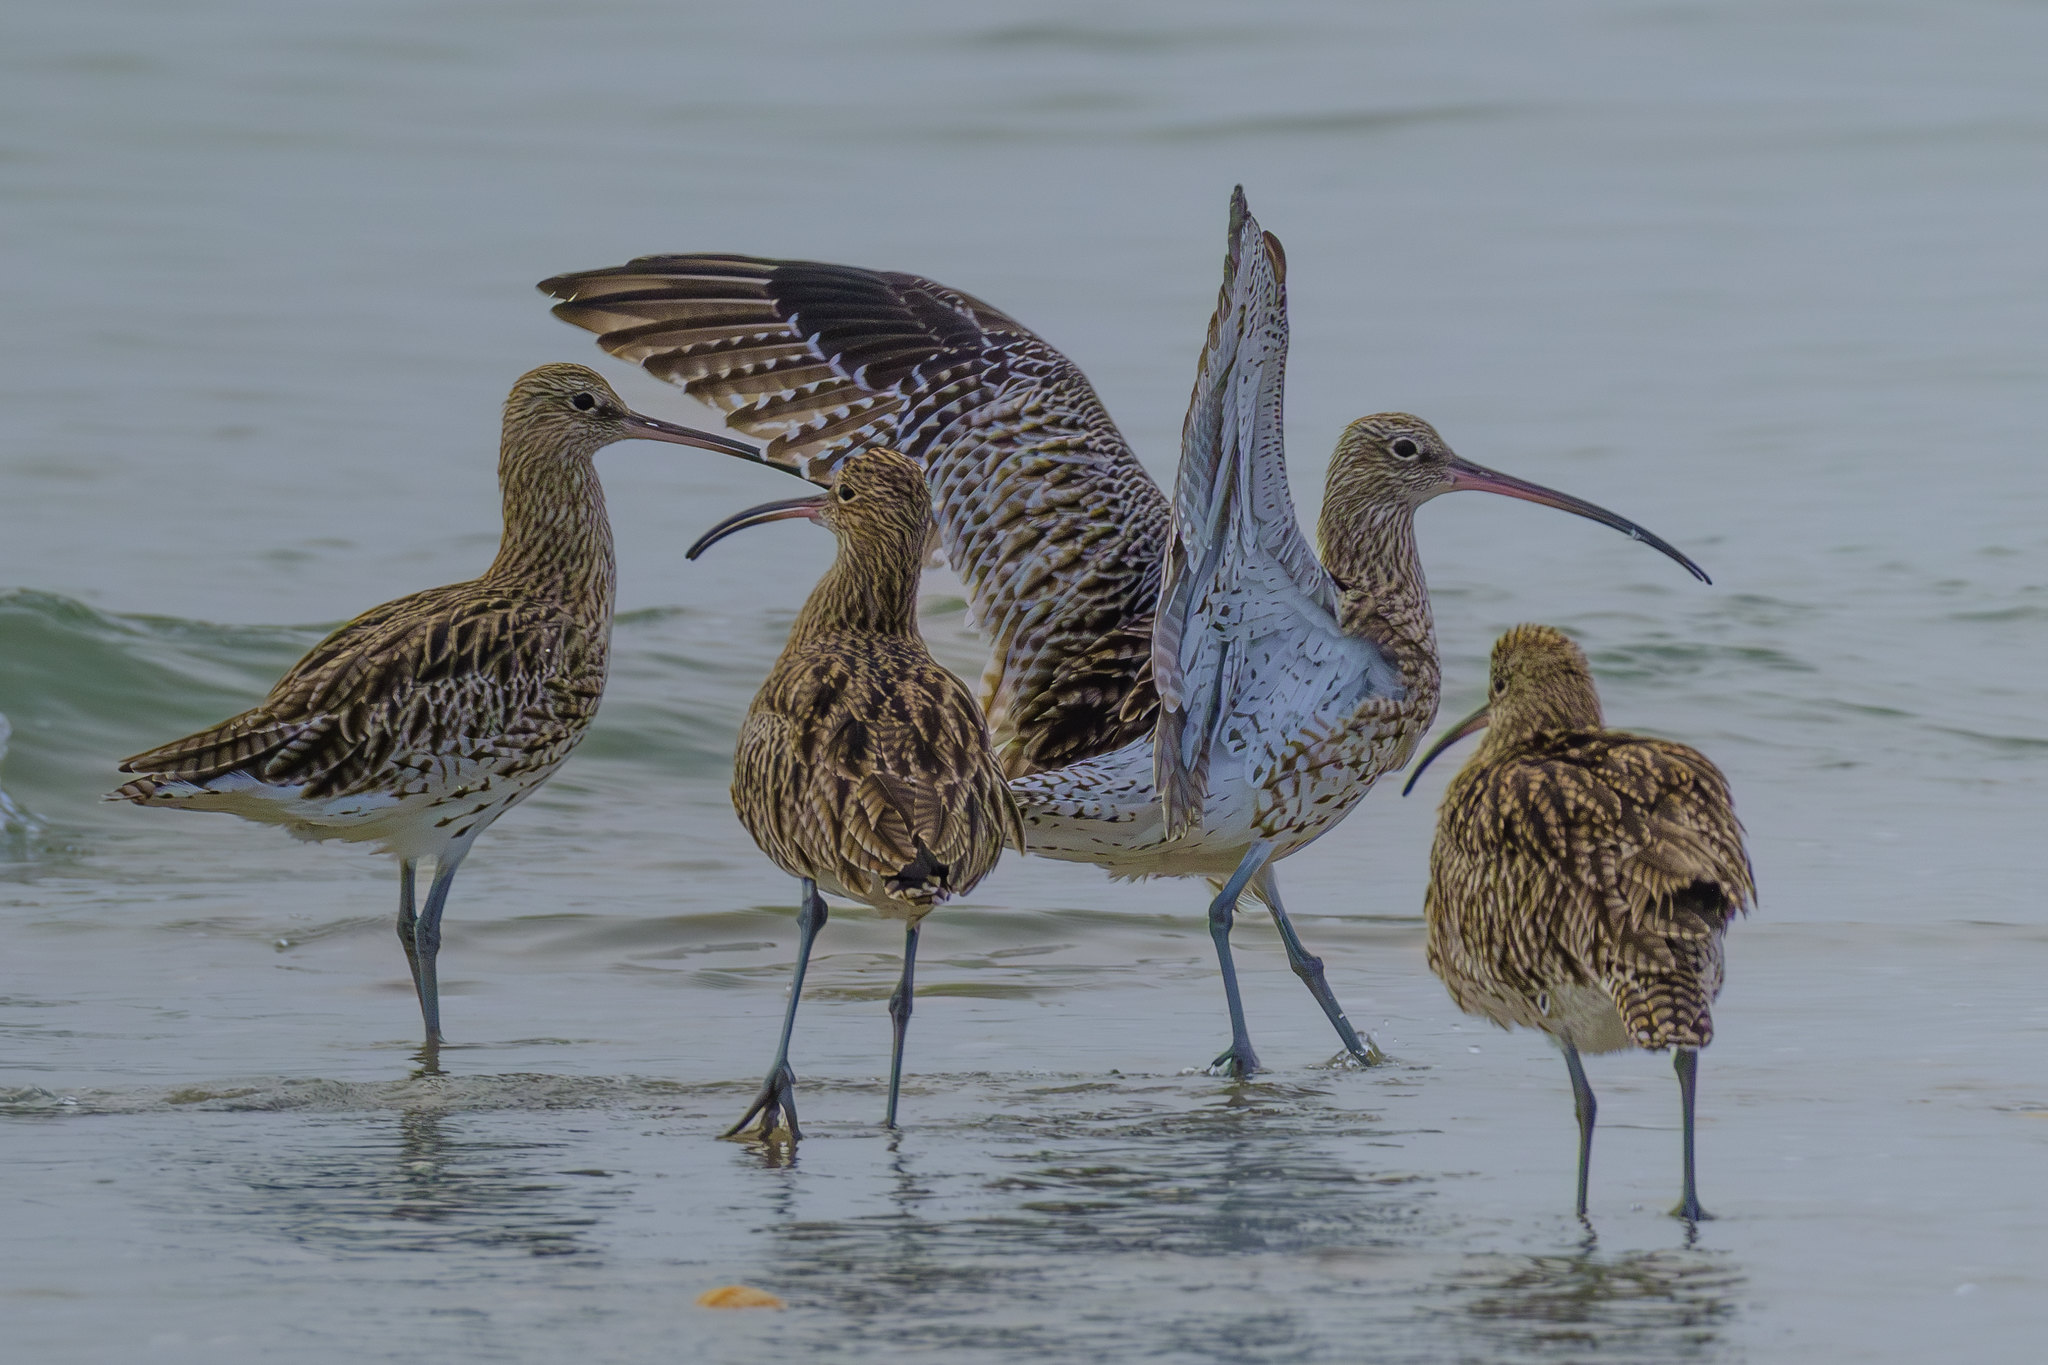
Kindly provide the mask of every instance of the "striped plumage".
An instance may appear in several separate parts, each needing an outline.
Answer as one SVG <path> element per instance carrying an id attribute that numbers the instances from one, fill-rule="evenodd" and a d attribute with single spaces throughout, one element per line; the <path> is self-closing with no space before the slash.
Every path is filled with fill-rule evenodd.
<path id="1" fill-rule="evenodd" d="M 666 256 L 545 281 L 565 319 L 601 333 L 600 344 L 726 408 L 732 425 L 774 439 L 770 464 L 817 477 L 862 440 L 886 438 L 925 458 L 940 539 L 994 648 L 983 695 L 1024 815 L 1029 852 L 1097 864 L 1116 876 L 1204 876 L 1222 884 L 1210 914 L 1233 1017 L 1233 1046 L 1217 1064 L 1254 1070 L 1227 951 L 1232 908 L 1246 888 L 1269 906 L 1295 969 L 1355 1057 L 1371 1059 L 1282 910 L 1271 863 L 1335 827 L 1378 774 L 1404 763 L 1435 712 L 1436 651 L 1413 533 L 1414 509 L 1440 493 L 1470 487 L 1536 500 L 1614 525 L 1699 571 L 1668 545 L 1608 511 L 1459 460 L 1425 422 L 1399 413 L 1353 422 L 1332 460 L 1319 560 L 1298 527 L 1287 488 L 1280 420 L 1287 328 L 1281 247 L 1253 221 L 1241 191 L 1233 196 L 1226 275 L 1191 399 L 1173 504 L 1144 475 L 1075 367 L 1000 313 L 918 277 L 726 256 Z"/>
<path id="2" fill-rule="evenodd" d="M 1232 1046 L 1214 1064 L 1241 1074 L 1256 1069 L 1227 943 L 1239 895 L 1250 889 L 1272 913 L 1290 961 L 1355 1059 L 1374 1060 L 1377 1052 L 1356 1033 L 1281 906 L 1274 865 L 1338 825 L 1380 775 L 1405 764 L 1436 713 L 1439 677 L 1431 607 L 1414 536 L 1416 509 L 1442 493 L 1471 488 L 1537 501 L 1621 528 L 1700 572 L 1665 543 L 1601 508 L 1463 461 L 1428 423 L 1403 412 L 1362 417 L 1346 428 L 1330 463 L 1320 523 L 1320 558 L 1299 527 L 1288 485 L 1282 440 L 1282 393 L 1287 342 L 1284 259 L 1277 241 L 1260 229 L 1238 197 L 1225 276 L 1185 423 L 1171 542 L 1154 636 L 1154 672 L 1161 701 L 1157 730 L 1112 753 L 1014 780 L 1032 853 L 1092 862 L 1116 876 L 1203 876 L 1219 889 L 1209 911 L 1232 1023 Z"/>
<path id="3" fill-rule="evenodd" d="M 982 687 L 986 712 L 1010 775 L 1039 771 L 1116 749 L 1151 730 L 1157 705 L 1150 677 L 1152 620 L 1168 533 L 1168 501 L 1135 457 L 1079 368 L 1021 324 L 968 295 L 914 275 L 818 263 L 720 255 L 668 255 L 548 279 L 539 287 L 561 300 L 554 313 L 599 335 L 599 344 L 724 411 L 731 427 L 768 440 L 763 460 L 822 483 L 850 452 L 877 444 L 903 451 L 929 470 L 941 549 L 967 585 L 977 620 L 993 647 Z"/>
<path id="4" fill-rule="evenodd" d="M 1578 646 L 1553 628 L 1527 624 L 1502 635 L 1493 652 L 1488 705 L 1445 736 L 1428 757 L 1483 724 L 1487 739 L 1448 786 L 1440 814 L 1426 901 L 1429 963 L 1461 1009 L 1506 1027 L 1525 1026 L 1550 1033 L 1565 1049 L 1583 1124 L 1579 1211 L 1585 1213 L 1585 1166 L 1594 1108 L 1578 1053 L 1674 1048 L 1683 1086 L 1686 1144 L 1684 1216 L 1699 1218 L 1691 1161 L 1691 1094 L 1696 1052 L 1713 1039 L 1711 1006 L 1722 985 L 1724 930 L 1755 899 L 1752 873 L 1726 781 L 1710 760 L 1684 744 L 1605 729 L 1590 669 Z"/>
<path id="5" fill-rule="evenodd" d="M 436 967 L 440 916 L 454 871 L 483 830 L 547 779 L 582 738 L 603 693 L 613 609 L 614 565 L 611 532 L 592 456 L 603 446 L 628 438 L 658 439 L 743 455 L 743 443 L 632 414 L 600 376 L 580 365 L 551 365 L 522 376 L 506 401 L 499 466 L 505 529 L 497 557 L 481 578 L 401 597 L 364 613 L 320 642 L 253 708 L 212 728 L 130 758 L 119 766 L 136 777 L 111 795 L 143 805 L 226 812 L 284 827 L 299 838 L 370 842 L 399 858 L 401 873 L 400 931 L 420 999 L 429 1046 L 439 1039 Z M 431 858 L 436 874 L 424 914 L 414 913 L 415 864 Z"/>
<path id="6" fill-rule="evenodd" d="M 580 589 L 598 601 L 575 604 L 520 599 L 490 577 L 410 595 L 367 611 L 320 642 L 285 675 L 260 705 L 219 725 L 125 760 L 121 771 L 143 774 L 114 794 L 141 804 L 224 810 L 284 826 L 300 838 L 374 841 L 403 859 L 430 858 L 541 781 L 573 748 L 597 708 L 606 674 L 611 571 L 608 543 L 594 578 Z"/>
<path id="7" fill-rule="evenodd" d="M 790 516 L 811 516 L 835 531 L 839 553 L 796 617 L 787 643 L 749 709 L 736 747 L 732 799 L 740 820 L 769 859 L 803 883 L 798 955 L 780 1050 L 757 1101 L 731 1133 L 756 1121 L 765 1137 L 785 1121 L 792 1139 L 799 1137 L 787 1053 L 810 946 L 827 913 L 819 890 L 857 900 L 907 924 L 903 975 L 889 1006 L 895 1033 L 886 1123 L 894 1125 L 919 926 L 936 904 L 973 889 L 995 865 L 1005 845 L 1022 848 L 1021 827 L 981 713 L 968 687 L 931 657 L 917 628 L 917 593 L 930 525 L 930 498 L 920 466 L 898 452 L 878 447 L 838 462 L 827 494 L 744 511 L 707 534 L 692 554 L 736 529 Z"/>

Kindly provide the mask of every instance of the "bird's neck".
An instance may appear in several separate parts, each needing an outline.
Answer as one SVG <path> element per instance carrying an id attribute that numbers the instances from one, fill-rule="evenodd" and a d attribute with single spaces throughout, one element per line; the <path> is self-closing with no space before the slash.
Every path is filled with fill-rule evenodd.
<path id="1" fill-rule="evenodd" d="M 1346 634 L 1371 640 L 1397 663 L 1411 697 L 1425 698 L 1432 715 L 1438 690 L 1438 661 L 1430 602 L 1414 538 L 1413 509 L 1402 502 L 1334 516 L 1328 507 L 1319 524 L 1322 562 L 1339 588 L 1338 623 Z"/>
<path id="2" fill-rule="evenodd" d="M 502 455 L 500 469 L 504 526 L 499 552 L 484 580 L 528 596 L 544 598 L 594 617 L 610 618 L 615 590 L 615 564 L 612 534 L 600 483 L 591 458 L 551 454 L 542 458 L 509 446 Z"/>
<path id="3" fill-rule="evenodd" d="M 917 637 L 916 604 L 921 572 L 921 546 L 855 544 L 842 539 L 834 562 L 811 593 L 792 628 L 791 641 L 842 631 Z"/>

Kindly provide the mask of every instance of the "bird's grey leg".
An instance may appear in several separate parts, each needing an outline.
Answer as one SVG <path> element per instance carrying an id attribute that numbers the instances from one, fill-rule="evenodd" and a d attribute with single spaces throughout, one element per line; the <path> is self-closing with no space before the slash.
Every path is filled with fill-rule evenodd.
<path id="1" fill-rule="evenodd" d="M 1307 952 L 1281 902 L 1277 888 L 1277 878 L 1270 863 L 1259 871 L 1252 885 L 1269 910 L 1285 947 L 1290 965 L 1330 1020 L 1348 1054 L 1361 1063 L 1368 1066 L 1385 1062 L 1385 1056 L 1368 1036 L 1362 1040 L 1327 984 L 1323 961 Z"/>
<path id="2" fill-rule="evenodd" d="M 1680 1083 L 1682 1108 L 1684 1183 L 1681 1203 L 1671 1211 L 1674 1216 L 1695 1223 L 1713 1217 L 1701 1208 L 1696 1193 L 1694 1155 L 1695 1151 L 1694 1134 L 1695 1095 L 1698 1055 L 1696 1049 L 1680 1047 L 1674 1050 L 1674 1067 Z"/>
<path id="3" fill-rule="evenodd" d="M 424 909 L 414 923 L 413 956 L 416 989 L 423 1017 L 426 1045 L 429 1050 L 437 1048 L 443 1040 L 439 1013 L 437 959 L 441 943 L 441 920 L 452 881 L 471 845 L 471 839 L 458 839 L 439 854 Z"/>
<path id="4" fill-rule="evenodd" d="M 420 978 L 417 949 L 415 939 L 416 928 L 415 897 L 415 860 L 400 860 L 401 884 L 401 900 L 397 924 L 397 934 L 408 960 L 410 973 L 414 983 L 417 997 L 420 989 Z"/>
<path id="5" fill-rule="evenodd" d="M 1571 1080 L 1580 1135 L 1576 1213 L 1581 1220 L 1586 1218 L 1590 1156 L 1597 1109 L 1595 1097 L 1583 1069 L 1577 1048 L 1568 1040 L 1560 1040 Z"/>
<path id="6" fill-rule="evenodd" d="M 1253 844 L 1211 904 L 1209 914 L 1211 936 L 1218 956 L 1230 1017 L 1233 1041 L 1230 1048 L 1216 1058 L 1209 1069 L 1242 1078 L 1258 1071 L 1260 1067 L 1249 1040 L 1229 940 L 1236 906 L 1245 887 L 1259 872 L 1273 852 L 1273 843 L 1262 840 Z"/>
<path id="7" fill-rule="evenodd" d="M 787 1060 L 807 964 L 817 932 L 827 921 L 829 910 L 813 879 L 801 880 L 797 954 L 778 1051 L 760 1092 L 744 1116 L 722 1135 L 733 1138 L 759 1116 L 761 1136 L 766 1138 L 785 1117 L 791 1142 L 801 1139 L 794 1099 L 794 1075 Z"/>
<path id="8" fill-rule="evenodd" d="M 919 937 L 919 926 L 913 923 L 906 928 L 902 974 L 896 989 L 889 999 L 888 1006 L 894 1032 L 892 1062 L 885 1126 L 895 1128 L 906 1032 L 913 1005 L 915 955 Z"/>

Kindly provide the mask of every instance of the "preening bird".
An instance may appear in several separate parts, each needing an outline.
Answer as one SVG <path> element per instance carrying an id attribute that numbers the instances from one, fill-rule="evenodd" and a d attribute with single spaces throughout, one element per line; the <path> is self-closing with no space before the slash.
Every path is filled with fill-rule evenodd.
<path id="1" fill-rule="evenodd" d="M 455 872 L 482 831 L 551 776 L 580 741 L 600 701 L 606 677 L 614 598 L 614 546 L 593 456 L 617 440 L 648 438 L 750 457 L 746 443 L 632 413 L 600 375 L 580 365 L 556 364 L 535 369 L 517 380 L 505 404 L 499 470 L 505 527 L 496 559 L 482 577 L 396 599 L 362 614 L 321 641 L 280 680 L 262 704 L 209 729 L 129 758 L 119 768 L 135 777 L 111 795 L 144 806 L 226 812 L 282 827 L 301 839 L 370 842 L 398 859 L 401 888 L 398 928 L 418 996 L 429 1052 L 441 1043 L 437 967 L 442 913 Z M 415 912 L 414 869 L 431 860 L 435 872 L 423 912 Z"/>
<path id="2" fill-rule="evenodd" d="M 1579 1053 L 1674 1049 L 1683 1121 L 1683 1195 L 1674 1215 L 1701 1220 L 1694 1170 L 1694 1109 L 1698 1054 L 1713 1038 L 1712 1004 L 1723 983 L 1723 937 L 1732 918 L 1755 901 L 1752 871 L 1725 777 L 1703 754 L 1683 744 L 1605 729 L 1589 663 L 1576 643 L 1547 625 L 1522 625 L 1501 636 L 1492 653 L 1488 702 L 1441 737 L 1418 763 L 1404 793 L 1438 753 L 1483 726 L 1487 734 L 1479 749 L 1448 785 L 1439 816 L 1425 904 L 1429 963 L 1460 1008 L 1502 1026 L 1539 1028 L 1558 1042 L 1567 1063 L 1580 1130 L 1577 1213 L 1584 1218 L 1596 1104 Z"/>
<path id="3" fill-rule="evenodd" d="M 901 453 L 878 447 L 840 461 L 827 493 L 750 508 L 713 527 L 690 551 L 690 558 L 741 528 L 792 517 L 818 520 L 838 536 L 838 557 L 812 592 L 742 725 L 735 758 L 731 799 L 742 823 L 771 862 L 801 881 L 797 954 L 778 1051 L 758 1096 L 727 1137 L 757 1122 L 763 1138 L 785 1125 L 792 1141 L 800 1137 L 788 1056 L 809 954 L 828 913 L 821 891 L 865 904 L 906 924 L 902 975 L 889 1003 L 894 1038 L 885 1124 L 895 1126 L 906 1033 L 913 1003 L 915 957 L 922 920 L 940 903 L 970 891 L 993 869 L 1005 845 L 1022 848 L 1022 832 L 981 712 L 967 686 L 932 658 L 916 625 L 917 594 L 932 517 L 924 471 Z"/>
<path id="4" fill-rule="evenodd" d="M 1248 889 L 1268 906 L 1294 969 L 1354 1058 L 1374 1060 L 1282 907 L 1273 865 L 1338 824 L 1377 777 L 1406 763 L 1436 712 L 1438 676 L 1432 616 L 1414 538 L 1414 511 L 1439 494 L 1468 488 L 1534 501 L 1612 526 L 1706 575 L 1670 545 L 1604 508 L 1463 460 L 1428 423 L 1402 412 L 1365 416 L 1345 430 L 1331 462 L 1318 555 L 1298 526 L 1287 486 L 1280 407 L 1288 338 L 1284 256 L 1237 192 L 1232 201 L 1225 275 L 1184 427 L 1179 475 L 1171 502 L 1143 470 L 1078 368 L 1033 333 L 983 302 L 919 276 L 802 262 L 709 255 L 659 256 L 544 281 L 563 319 L 600 333 L 600 345 L 722 408 L 733 427 L 768 440 L 761 462 L 822 482 L 850 450 L 883 443 L 925 462 L 942 554 L 965 582 L 974 616 L 992 644 L 982 699 L 1024 819 L 1028 852 L 1098 865 L 1115 877 L 1200 876 L 1217 889 L 1208 911 L 1232 1023 L 1232 1045 L 1214 1064 L 1240 1075 L 1256 1070 L 1227 941 L 1239 896 Z"/>

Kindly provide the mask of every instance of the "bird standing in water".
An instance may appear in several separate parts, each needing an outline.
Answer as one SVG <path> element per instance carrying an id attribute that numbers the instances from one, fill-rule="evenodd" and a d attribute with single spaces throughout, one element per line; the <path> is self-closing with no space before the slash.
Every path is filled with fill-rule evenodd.
<path id="1" fill-rule="evenodd" d="M 1281 904 L 1273 864 L 1337 825 L 1379 775 L 1405 764 L 1436 713 L 1438 678 L 1432 616 L 1414 540 L 1414 511 L 1439 494 L 1467 488 L 1526 499 L 1596 520 L 1653 546 L 1705 580 L 1699 567 L 1643 528 L 1592 504 L 1462 460 L 1426 421 L 1389 412 L 1354 421 L 1332 457 L 1318 555 L 1301 533 L 1288 492 L 1280 417 L 1287 334 L 1284 256 L 1237 192 L 1232 201 L 1226 276 L 1196 379 L 1172 501 L 1143 470 L 1076 366 L 1020 324 L 978 300 L 921 277 L 814 263 L 703 255 L 660 256 L 544 281 L 563 319 L 601 333 L 599 344 L 725 409 L 729 425 L 768 440 L 760 461 L 821 482 L 850 448 L 887 443 L 926 462 L 941 547 L 993 648 L 982 686 L 989 722 L 1024 817 L 1029 853 L 1096 864 L 1115 877 L 1200 876 L 1218 888 L 1208 913 L 1231 1016 L 1232 1046 L 1213 1065 L 1241 1076 L 1256 1070 L 1227 941 L 1240 895 L 1248 889 L 1269 908 L 1293 968 L 1355 1059 L 1379 1057 L 1353 1027 Z"/>
<path id="2" fill-rule="evenodd" d="M 429 1054 L 441 1044 L 437 967 L 442 912 L 457 869 L 482 831 L 551 776 L 582 738 L 604 692 L 614 601 L 614 544 L 593 456 L 611 443 L 637 437 L 750 456 L 746 443 L 634 414 L 598 374 L 581 365 L 557 364 L 536 369 L 518 379 L 505 403 L 499 472 L 505 526 L 496 560 L 480 578 L 399 598 L 360 615 L 316 645 L 257 706 L 212 728 L 127 759 L 119 769 L 136 777 L 111 795 L 140 805 L 225 812 L 284 827 L 300 839 L 372 842 L 399 860 L 401 891 L 398 929 L 418 996 Z M 435 872 L 423 912 L 415 913 L 415 868 L 430 859 Z"/>
<path id="3" fill-rule="evenodd" d="M 902 975 L 889 1003 L 894 1041 L 885 1124 L 895 1126 L 907 1024 L 912 1011 L 915 957 L 922 919 L 941 902 L 972 890 L 994 867 L 1005 845 L 1022 848 L 1022 830 L 979 707 L 965 685 L 931 657 L 916 624 L 917 592 L 932 518 L 924 471 L 897 451 L 876 448 L 842 461 L 826 494 L 749 508 L 714 527 L 690 550 L 690 558 L 741 528 L 797 516 L 820 521 L 838 537 L 838 555 L 797 616 L 787 643 L 749 710 L 738 741 L 732 790 L 735 811 L 764 854 L 801 883 L 796 961 L 777 1054 L 756 1100 L 725 1136 L 736 1136 L 757 1120 L 762 1138 L 784 1125 L 792 1141 L 800 1138 L 789 1049 L 810 951 L 828 912 L 821 891 L 861 902 L 906 924 Z"/>
<path id="4" fill-rule="evenodd" d="M 1522 625 L 1500 637 L 1492 654 L 1488 703 L 1442 736 L 1418 764 L 1403 794 L 1439 752 L 1480 727 L 1488 732 L 1479 750 L 1449 784 L 1441 809 L 1425 905 L 1428 962 L 1460 1008 L 1503 1026 L 1539 1028 L 1556 1039 L 1566 1058 L 1580 1131 L 1576 1213 L 1584 1218 L 1596 1104 L 1579 1053 L 1672 1048 L 1683 1108 L 1683 1197 L 1673 1214 L 1693 1222 L 1705 1218 L 1695 1190 L 1694 1109 L 1698 1051 L 1713 1039 L 1711 1004 L 1723 984 L 1723 936 L 1734 915 L 1754 902 L 1753 876 L 1725 778 L 1706 757 L 1683 744 L 1605 729 L 1590 667 L 1577 644 L 1547 625 Z"/>

